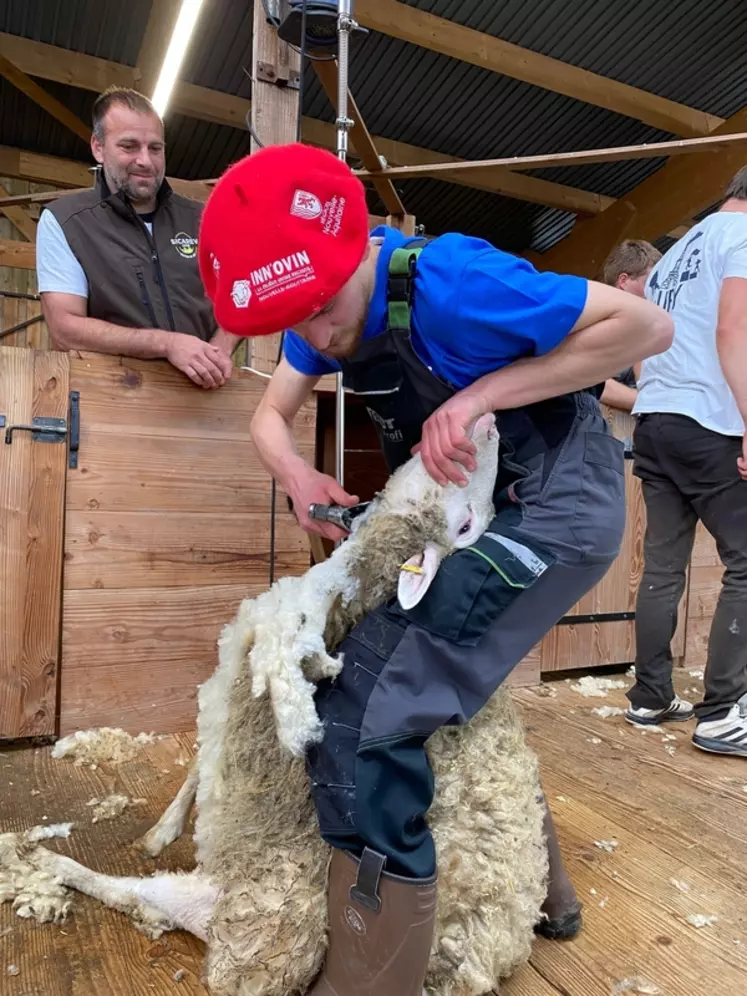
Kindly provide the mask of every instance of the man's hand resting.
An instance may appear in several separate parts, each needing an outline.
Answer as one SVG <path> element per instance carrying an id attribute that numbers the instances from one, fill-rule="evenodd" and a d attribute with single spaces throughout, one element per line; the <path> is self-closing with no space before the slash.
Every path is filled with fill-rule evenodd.
<path id="1" fill-rule="evenodd" d="M 316 533 L 332 541 L 336 541 L 347 536 L 347 532 L 332 524 L 310 519 L 308 513 L 310 504 L 337 505 L 347 507 L 357 504 L 360 499 L 356 496 L 351 496 L 339 485 L 335 478 L 319 472 L 309 465 L 305 465 L 295 476 L 293 481 L 289 483 L 286 489 L 293 503 L 294 511 L 302 528 L 307 532 Z"/>
<path id="2" fill-rule="evenodd" d="M 738 458 L 737 463 L 739 473 L 743 480 L 747 480 L 747 434 L 743 435 L 742 450 L 742 455 Z"/>
<path id="3" fill-rule="evenodd" d="M 194 336 L 178 333 L 170 333 L 167 343 L 166 358 L 174 367 L 182 372 L 201 388 L 210 389 L 221 387 L 231 377 L 232 365 L 231 358 L 215 346 Z"/>
<path id="4" fill-rule="evenodd" d="M 466 485 L 467 481 L 459 465 L 471 473 L 476 467 L 476 448 L 469 437 L 467 429 L 481 413 L 481 401 L 477 396 L 459 392 L 437 409 L 423 425 L 421 442 L 413 448 L 412 453 L 420 452 L 426 470 L 438 484 L 445 485 L 450 481 L 459 485 Z"/>

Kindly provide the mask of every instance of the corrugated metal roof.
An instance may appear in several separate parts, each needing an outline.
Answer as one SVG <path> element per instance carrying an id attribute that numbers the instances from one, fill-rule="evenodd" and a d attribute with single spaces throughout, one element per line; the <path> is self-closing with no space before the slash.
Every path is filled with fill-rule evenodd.
<path id="1" fill-rule="evenodd" d="M 708 6 L 698 0 L 633 0 L 623 5 L 601 0 L 531 0 L 405 0 L 409 4 L 549 56 L 726 118 L 747 103 L 747 4 L 729 0 L 715 0 Z M 672 136 L 631 118 L 373 32 L 353 51 L 351 86 L 371 133 L 469 159 L 583 149 L 658 141 Z M 398 182 L 406 206 L 431 233 L 457 228 L 511 249 L 546 249 L 569 231 L 575 220 L 568 213 L 436 180 Z M 65 0 L 7 0 L 0 11 L 0 29 L 133 66 L 147 23 L 151 0 Z M 182 77 L 195 84 L 249 97 L 251 93 L 252 3 L 214 0 L 204 9 L 196 38 L 185 61 Z M 242 130 L 212 124 L 171 113 L 167 120 L 168 170 L 185 178 L 212 177 L 249 150 L 249 136 Z M 89 160 L 84 144 L 7 84 L 0 82 L 0 143 Z M 536 171 L 533 175 L 614 197 L 622 196 L 662 165 L 660 160 L 636 160 L 591 166 Z M 306 69 L 304 113 L 331 122 L 335 115 L 310 66 Z M 88 121 L 94 95 L 42 81 L 43 86 Z M 372 193 L 371 210 L 383 210 Z"/>
<path id="2" fill-rule="evenodd" d="M 150 11 L 151 0 L 32 0 L 5 0 L 0 6 L 0 30 L 50 44 L 129 65 L 134 65 Z"/>
<path id="3" fill-rule="evenodd" d="M 89 147 L 84 141 L 0 76 L 0 144 L 86 162 L 92 161 Z M 90 114 L 95 95 L 75 88 L 44 81 L 44 89 L 85 122 L 90 123 Z"/>
<path id="4" fill-rule="evenodd" d="M 191 47 L 186 56 L 183 67 L 183 78 L 194 84 L 249 98 L 251 94 L 251 74 L 253 34 L 252 30 L 253 14 L 252 3 L 233 0 L 211 0 L 203 7 L 197 29 L 199 38 Z"/>
<path id="5" fill-rule="evenodd" d="M 402 0 L 409 6 L 421 9 L 548 56 L 714 114 L 726 116 L 739 108 L 739 93 L 744 104 L 744 75 L 746 68 L 747 7 L 738 0 L 717 0 L 709 5 L 700 0 L 630 0 L 624 4 L 594 0 L 530 0 Z"/>

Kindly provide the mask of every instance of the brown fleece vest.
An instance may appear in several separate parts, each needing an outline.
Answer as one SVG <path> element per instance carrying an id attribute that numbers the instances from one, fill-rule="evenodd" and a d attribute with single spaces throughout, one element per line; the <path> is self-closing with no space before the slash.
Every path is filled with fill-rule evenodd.
<path id="1" fill-rule="evenodd" d="M 202 204 L 175 194 L 165 179 L 160 188 L 152 221 L 152 237 L 123 193 L 111 194 L 100 172 L 94 188 L 62 197 L 47 206 L 61 226 L 72 251 L 85 271 L 89 288 L 88 313 L 90 317 L 133 328 L 156 328 L 192 334 L 208 342 L 217 328 L 211 304 L 204 292 L 197 261 L 197 243 Z"/>

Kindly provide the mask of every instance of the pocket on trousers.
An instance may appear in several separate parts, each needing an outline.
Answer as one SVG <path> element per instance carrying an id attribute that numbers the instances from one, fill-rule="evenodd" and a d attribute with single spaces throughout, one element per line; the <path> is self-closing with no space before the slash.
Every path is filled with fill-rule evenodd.
<path id="1" fill-rule="evenodd" d="M 519 540 L 495 520 L 471 548 L 457 551 L 444 560 L 428 592 L 417 606 L 403 613 L 410 622 L 458 646 L 475 646 L 502 613 L 530 588 L 555 561 L 555 556 L 533 544 L 530 548 L 524 536 Z"/>
<path id="2" fill-rule="evenodd" d="M 588 432 L 585 436 L 581 495 L 577 504 L 571 527 L 579 549 L 585 561 L 589 563 L 612 562 L 618 555 L 625 528 L 626 517 L 624 444 L 610 434 L 598 432 Z"/>

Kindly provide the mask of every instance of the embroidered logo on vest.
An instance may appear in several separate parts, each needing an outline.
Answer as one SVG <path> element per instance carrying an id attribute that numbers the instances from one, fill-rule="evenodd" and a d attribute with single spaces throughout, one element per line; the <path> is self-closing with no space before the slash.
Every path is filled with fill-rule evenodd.
<path id="1" fill-rule="evenodd" d="M 172 245 L 182 258 L 193 259 L 196 255 L 198 242 L 197 238 L 191 236 L 183 232 L 178 232 L 176 236 L 170 239 Z"/>

